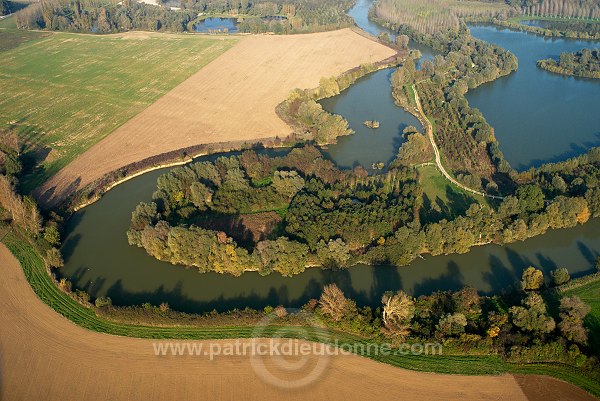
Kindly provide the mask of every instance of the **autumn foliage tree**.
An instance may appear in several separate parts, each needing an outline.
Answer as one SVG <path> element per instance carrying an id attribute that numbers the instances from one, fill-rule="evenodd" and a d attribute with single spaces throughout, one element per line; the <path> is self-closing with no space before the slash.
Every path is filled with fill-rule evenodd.
<path id="1" fill-rule="evenodd" d="M 344 316 L 348 316 L 354 314 L 356 311 L 356 306 L 354 302 L 345 297 L 342 291 L 334 283 L 324 286 L 322 294 L 319 300 L 319 305 L 322 313 L 337 322 L 341 320 Z"/>
<path id="2" fill-rule="evenodd" d="M 402 291 L 398 291 L 397 293 L 385 293 L 382 298 L 383 310 L 382 316 L 384 324 L 383 333 L 391 337 L 398 337 L 402 339 L 406 337 L 410 334 L 410 323 L 415 314 L 415 304 L 412 298 Z"/>

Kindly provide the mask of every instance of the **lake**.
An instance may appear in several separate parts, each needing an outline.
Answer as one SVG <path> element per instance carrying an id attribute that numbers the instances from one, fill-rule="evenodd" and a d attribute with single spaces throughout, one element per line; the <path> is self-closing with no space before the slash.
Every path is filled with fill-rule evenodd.
<path id="1" fill-rule="evenodd" d="M 404 142 L 403 131 L 409 125 L 416 126 L 422 133 L 422 128 L 417 118 L 395 105 L 392 96 L 390 78 L 395 69 L 385 69 L 368 75 L 360 79 L 353 85 L 337 96 L 325 99 L 320 102 L 324 109 L 330 112 L 344 116 L 348 121 L 355 134 L 338 138 L 338 143 L 327 147 L 325 153 L 341 168 L 352 168 L 359 164 L 371 171 L 373 163 L 384 162 L 387 166 L 396 156 L 400 145 Z M 380 128 L 372 129 L 364 125 L 365 120 L 375 120 L 380 122 Z"/>
<path id="2" fill-rule="evenodd" d="M 487 25 L 470 26 L 471 34 L 479 39 L 495 44 L 510 51 L 518 57 L 519 69 L 507 76 L 481 86 L 467 93 L 467 98 L 471 106 L 480 109 L 494 130 L 506 159 L 515 169 L 522 170 L 548 162 L 559 161 L 585 152 L 593 146 L 600 146 L 600 80 L 585 79 L 565 76 L 541 70 L 535 65 L 538 60 L 548 58 L 558 58 L 561 52 L 574 52 L 586 47 L 598 47 L 598 42 L 539 37 L 533 34 Z"/>

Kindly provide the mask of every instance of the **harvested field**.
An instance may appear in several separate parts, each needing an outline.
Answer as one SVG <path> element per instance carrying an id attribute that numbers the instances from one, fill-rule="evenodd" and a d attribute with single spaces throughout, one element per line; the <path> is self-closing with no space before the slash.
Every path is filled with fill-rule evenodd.
<path id="1" fill-rule="evenodd" d="M 568 384 L 554 379 L 535 376 L 519 376 L 517 381 L 512 375 L 492 376 L 468 376 L 422 373 L 396 368 L 353 355 L 342 355 L 331 357 L 325 370 L 311 385 L 299 389 L 283 388 L 267 384 L 256 374 L 249 356 L 220 356 L 211 361 L 205 356 L 155 356 L 152 341 L 114 336 L 88 331 L 63 318 L 38 299 L 29 286 L 17 261 L 4 246 L 0 244 L 0 272 L 4 278 L 0 283 L 0 357 L 0 399 L 13 401 L 24 400 L 197 400 L 243 399 L 248 400 L 321 400 L 366 400 L 376 398 L 380 400 L 527 400 L 519 384 L 526 387 L 525 394 L 529 394 L 530 384 L 536 389 L 535 399 L 554 400 L 552 394 L 564 394 L 571 400 L 588 400 L 590 396 Z M 298 377 L 285 371 L 274 361 L 267 360 L 265 366 L 272 374 L 290 382 Z M 195 341 L 206 346 L 233 340 Z M 315 361 L 311 359 L 306 366 L 310 367 Z M 251 340 L 239 340 L 244 343 Z"/>
<path id="2" fill-rule="evenodd" d="M 269 137 L 286 137 L 291 130 L 277 115 L 275 109 L 295 88 L 316 88 L 321 78 L 335 76 L 362 64 L 376 62 L 394 55 L 395 51 L 349 29 L 335 31 L 302 35 L 281 36 L 263 35 L 244 37 L 239 43 L 171 91 L 81 155 L 46 183 L 38 193 L 43 202 L 50 205 L 106 174 L 119 168 L 151 156 L 199 144 L 232 141 L 256 141 Z"/>

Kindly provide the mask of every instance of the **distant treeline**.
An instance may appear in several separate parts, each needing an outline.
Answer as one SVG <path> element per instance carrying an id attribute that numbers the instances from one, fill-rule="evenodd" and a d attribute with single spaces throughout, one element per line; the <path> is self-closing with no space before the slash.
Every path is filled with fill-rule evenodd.
<path id="1" fill-rule="evenodd" d="M 584 39 L 600 39 L 600 22 L 590 22 L 580 21 L 576 19 L 562 20 L 543 20 L 545 27 L 527 25 L 510 19 L 506 20 L 493 19 L 489 22 L 516 30 L 528 32 L 548 37 L 560 37 Z"/>
<path id="2" fill-rule="evenodd" d="M 370 14 L 371 18 L 399 31 L 411 31 L 413 37 L 422 36 L 421 41 L 427 40 L 428 36 L 445 35 L 460 30 L 460 20 L 477 21 L 487 21 L 511 28 L 548 36 L 567 37 L 591 39 L 600 38 L 600 23 L 590 23 L 587 19 L 600 19 L 600 3 L 596 0 L 522 0 L 474 1 L 436 0 L 425 2 L 414 0 L 379 0 Z M 523 15 L 534 17 L 557 17 L 571 19 L 567 21 L 545 21 L 546 27 L 527 26 L 508 18 Z"/>
<path id="3" fill-rule="evenodd" d="M 538 67 L 553 72 L 565 75 L 569 75 L 581 77 L 594 78 L 600 78 L 600 50 L 582 49 L 584 50 L 574 53 L 562 53 L 558 61 L 550 59 L 539 60 L 537 63 Z"/>
<path id="4" fill-rule="evenodd" d="M 172 10 L 167 7 L 150 5 L 127 0 L 118 3 L 99 0 L 42 0 L 17 13 L 17 27 L 27 29 L 39 29 L 80 32 L 110 33 L 132 30 L 142 30 L 176 32 L 193 31 L 199 13 L 210 13 L 232 15 L 248 15 L 260 17 L 285 16 L 284 18 L 267 21 L 260 18 L 247 18 L 240 26 L 240 31 L 251 32 L 263 32 L 288 33 L 326 30 L 352 25 L 352 20 L 345 13 L 345 9 L 351 5 L 351 1 L 317 0 L 290 0 L 286 2 L 278 1 L 273 2 L 257 0 L 251 3 L 244 1 L 239 2 L 205 1 L 183 1 L 179 10 Z"/>
<path id="5" fill-rule="evenodd" d="M 600 2 L 597 0 L 507 0 L 508 4 L 521 9 L 522 13 L 526 15 L 542 17 L 546 16 L 551 17 L 581 18 L 600 19 Z"/>
<path id="6" fill-rule="evenodd" d="M 460 18 L 469 18 L 478 17 L 506 19 L 511 13 L 511 8 L 502 3 L 494 2 L 443 0 L 434 0 L 425 2 L 421 0 L 378 0 L 371 15 L 392 25 L 396 28 L 407 27 L 416 33 L 428 35 L 455 33 L 460 29 Z"/>

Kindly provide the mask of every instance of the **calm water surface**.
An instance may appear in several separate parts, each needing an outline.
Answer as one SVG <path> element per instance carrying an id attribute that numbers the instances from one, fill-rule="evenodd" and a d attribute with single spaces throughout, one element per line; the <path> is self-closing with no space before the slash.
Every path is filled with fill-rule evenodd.
<path id="1" fill-rule="evenodd" d="M 362 78 L 349 88 L 336 97 L 325 99 L 320 102 L 325 110 L 345 117 L 356 134 L 338 138 L 338 144 L 328 146 L 325 152 L 339 166 L 343 168 L 352 168 L 359 164 L 370 170 L 373 163 L 382 162 L 388 164 L 397 154 L 400 145 L 404 142 L 403 131 L 407 126 L 412 125 L 423 131 L 419 121 L 412 115 L 395 105 L 391 92 L 390 78 L 394 69 L 386 69 L 374 73 Z M 364 120 L 375 120 L 380 122 L 380 129 L 370 129 L 364 125 Z"/>
<path id="2" fill-rule="evenodd" d="M 480 25 L 470 27 L 473 36 L 507 49 L 517 56 L 520 65 L 516 72 L 468 92 L 467 98 L 472 106 L 479 108 L 494 129 L 504 155 L 514 168 L 521 170 L 547 162 L 559 161 L 585 152 L 591 147 L 600 145 L 600 80 L 584 79 L 564 76 L 539 69 L 536 65 L 537 60 L 551 57 L 556 58 L 563 52 L 574 52 L 586 47 L 598 47 L 600 42 L 547 38 L 497 27 Z"/>
<path id="3" fill-rule="evenodd" d="M 532 264 L 543 267 L 546 272 L 557 266 L 566 266 L 573 275 L 589 271 L 600 251 L 600 218 L 583 225 L 573 229 L 551 231 L 543 236 L 506 247 L 491 245 L 475 248 L 469 254 L 424 258 L 404 268 L 356 266 L 344 271 L 327 271 L 314 268 L 291 278 L 285 278 L 276 273 L 263 277 L 256 273 L 246 273 L 239 277 L 211 273 L 201 274 L 196 271 L 156 260 L 140 249 L 128 245 L 126 235 L 132 211 L 140 200 L 150 201 L 158 176 L 167 170 L 160 170 L 137 177 L 113 189 L 99 201 L 76 213 L 68 223 L 68 233 L 63 250 L 66 264 L 59 272 L 71 280 L 77 288 L 87 289 L 93 296 L 108 295 L 118 305 L 167 302 L 176 310 L 200 312 L 216 309 L 221 311 L 248 306 L 258 308 L 270 305 L 300 306 L 310 298 L 318 297 L 324 284 L 334 282 L 362 305 L 377 305 L 384 291 L 403 289 L 416 295 L 429 293 L 436 290 L 455 289 L 470 284 L 487 293 L 505 288 L 517 282 L 524 267 Z"/>
<path id="4" fill-rule="evenodd" d="M 194 28 L 195 32 L 203 33 L 212 32 L 219 32 L 238 33 L 238 24 L 237 19 L 233 18 L 207 18 L 194 24 Z"/>

